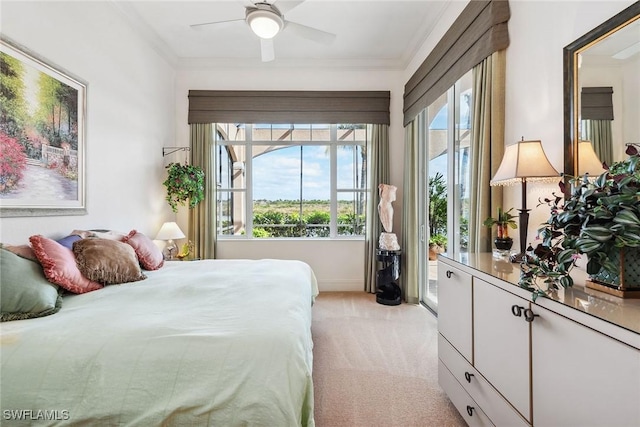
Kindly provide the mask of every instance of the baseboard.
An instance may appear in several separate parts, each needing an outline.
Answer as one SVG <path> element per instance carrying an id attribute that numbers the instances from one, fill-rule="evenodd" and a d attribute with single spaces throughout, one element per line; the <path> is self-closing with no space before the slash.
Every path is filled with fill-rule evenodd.
<path id="1" fill-rule="evenodd" d="M 319 280 L 318 283 L 319 292 L 353 291 L 364 291 L 364 283 L 360 280 Z"/>

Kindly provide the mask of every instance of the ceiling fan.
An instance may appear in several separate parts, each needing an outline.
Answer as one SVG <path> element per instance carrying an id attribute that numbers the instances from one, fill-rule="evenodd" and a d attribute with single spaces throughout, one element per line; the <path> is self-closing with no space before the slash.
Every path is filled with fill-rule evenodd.
<path id="1" fill-rule="evenodd" d="M 282 1 L 275 5 L 278 0 L 272 2 L 262 1 L 254 3 L 247 0 L 243 2 L 245 6 L 245 18 L 221 21 L 208 22 L 190 25 L 194 28 L 231 22 L 246 22 L 254 33 L 260 38 L 261 46 L 261 57 L 263 62 L 273 61 L 275 57 L 273 38 L 282 31 L 287 31 L 307 39 L 320 43 L 328 45 L 332 43 L 337 36 L 331 33 L 290 21 L 285 19 L 284 14 L 304 2 L 305 0 Z"/>

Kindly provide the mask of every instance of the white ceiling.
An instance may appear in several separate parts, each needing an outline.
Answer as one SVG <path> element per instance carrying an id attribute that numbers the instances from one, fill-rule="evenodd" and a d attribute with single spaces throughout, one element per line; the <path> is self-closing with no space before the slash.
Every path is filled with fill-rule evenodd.
<path id="1" fill-rule="evenodd" d="M 580 54 L 584 57 L 589 57 L 592 63 L 619 65 L 625 62 L 637 61 L 640 56 L 640 19 L 622 28 L 602 39 L 597 43 L 589 47 Z"/>
<path id="2" fill-rule="evenodd" d="M 285 30 L 274 38 L 276 61 L 264 63 L 260 59 L 260 42 L 244 21 L 194 28 L 189 25 L 205 22 L 244 19 L 247 0 L 182 1 L 152 0 L 133 1 L 113 1 L 136 30 L 170 61 L 178 66 L 201 65 L 233 65 L 271 67 L 280 65 L 350 67 L 403 69 L 429 34 L 451 0 L 307 0 L 285 14 L 287 20 L 336 34 L 336 40 L 329 46 L 302 38 Z M 286 0 L 276 0 L 274 5 L 286 7 Z"/>

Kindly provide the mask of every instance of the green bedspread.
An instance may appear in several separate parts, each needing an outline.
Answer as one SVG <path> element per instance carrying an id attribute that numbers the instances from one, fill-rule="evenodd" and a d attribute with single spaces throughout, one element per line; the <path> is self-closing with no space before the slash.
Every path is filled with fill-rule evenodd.
<path id="1" fill-rule="evenodd" d="M 318 291 L 315 277 L 307 264 L 296 261 L 268 260 L 205 260 L 189 262 L 169 262 L 158 271 L 145 272 L 149 277 L 144 281 L 110 286 L 87 294 L 66 296 L 61 310 L 51 317 L 0 323 L 0 425 L 179 426 L 313 426 L 311 306 Z"/>

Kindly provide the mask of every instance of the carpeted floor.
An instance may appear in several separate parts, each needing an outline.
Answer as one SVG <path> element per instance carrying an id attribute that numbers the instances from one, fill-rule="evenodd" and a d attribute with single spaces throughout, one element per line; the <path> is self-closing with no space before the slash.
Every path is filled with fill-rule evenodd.
<path id="1" fill-rule="evenodd" d="M 396 306 L 384 306 L 375 302 L 375 295 L 363 292 L 327 292 L 319 295 L 313 308 L 314 371 L 315 421 L 317 427 L 360 427 L 465 426 L 465 423 L 439 386 L 437 380 L 437 319 L 422 306 L 403 304 Z"/>

